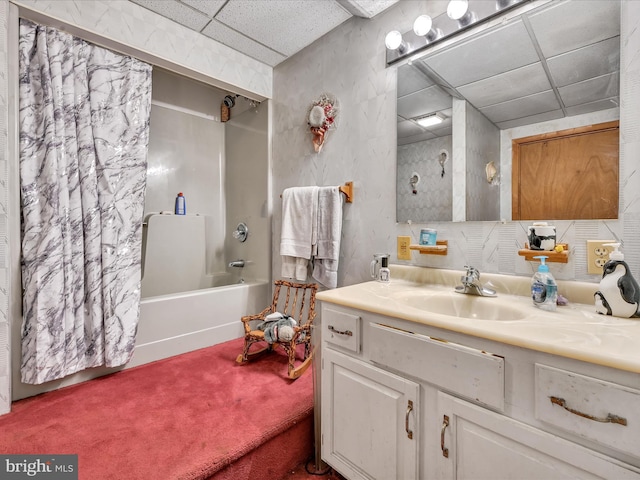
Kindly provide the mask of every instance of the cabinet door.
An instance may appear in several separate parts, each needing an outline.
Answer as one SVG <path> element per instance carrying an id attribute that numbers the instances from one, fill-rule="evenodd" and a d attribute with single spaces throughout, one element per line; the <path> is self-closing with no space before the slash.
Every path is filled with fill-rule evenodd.
<path id="1" fill-rule="evenodd" d="M 375 479 L 384 480 L 417 478 L 417 465 L 419 412 L 418 407 L 419 385 L 326 347 L 323 351 L 322 370 L 322 458 L 329 464 L 350 480 L 361 479 Z"/>
<path id="2" fill-rule="evenodd" d="M 638 470 L 609 457 L 496 413 L 440 392 L 438 396 L 438 417 L 442 423 L 441 430 L 433 435 L 439 437 L 440 449 L 437 478 L 474 479 L 517 479 L 522 480 L 581 479 L 640 479 Z M 430 443 L 435 444 L 434 437 Z"/>

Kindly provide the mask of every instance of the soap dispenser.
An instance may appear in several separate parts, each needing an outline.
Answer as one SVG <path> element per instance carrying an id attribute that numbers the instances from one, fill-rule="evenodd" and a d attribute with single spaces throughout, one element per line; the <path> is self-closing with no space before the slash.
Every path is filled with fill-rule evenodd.
<path id="1" fill-rule="evenodd" d="M 611 243 L 604 245 L 613 247 L 614 251 L 610 253 L 609 259 L 605 264 L 603 268 L 603 275 L 599 285 L 599 289 L 594 295 L 595 304 L 597 313 L 627 318 L 636 317 L 640 317 L 639 307 L 640 301 L 640 288 L 637 282 L 631 274 L 628 264 L 624 261 L 624 257 L 623 253 L 619 251 L 620 243 Z"/>
<path id="2" fill-rule="evenodd" d="M 532 278 L 531 287 L 531 293 L 534 306 L 547 311 L 555 311 L 557 307 L 557 285 L 555 279 L 549 271 L 549 267 L 545 263 L 548 256 L 535 256 L 534 259 L 540 259 L 540 264 L 537 271 Z"/>

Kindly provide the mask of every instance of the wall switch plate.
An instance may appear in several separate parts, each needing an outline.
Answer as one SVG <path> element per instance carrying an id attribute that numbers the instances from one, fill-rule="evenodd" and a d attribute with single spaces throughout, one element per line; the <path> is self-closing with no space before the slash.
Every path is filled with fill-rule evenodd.
<path id="1" fill-rule="evenodd" d="M 604 246 L 604 244 L 617 242 L 614 240 L 587 240 L 587 274 L 602 275 L 603 273 L 603 266 L 609 259 L 609 255 L 614 249 L 610 246 Z"/>
<path id="2" fill-rule="evenodd" d="M 412 258 L 410 247 L 411 240 L 411 236 L 397 236 L 397 256 L 398 260 L 411 260 Z"/>

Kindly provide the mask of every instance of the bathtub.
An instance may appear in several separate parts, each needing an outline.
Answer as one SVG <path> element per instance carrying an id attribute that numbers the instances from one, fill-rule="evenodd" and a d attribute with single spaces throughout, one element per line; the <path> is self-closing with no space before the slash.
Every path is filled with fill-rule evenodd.
<path id="1" fill-rule="evenodd" d="M 135 350 L 132 360 L 127 364 L 128 368 L 213 345 L 243 336 L 243 329 L 240 319 L 243 315 L 259 313 L 271 303 L 271 284 L 266 282 L 249 282 L 174 294 L 158 296 L 142 300 Z"/>

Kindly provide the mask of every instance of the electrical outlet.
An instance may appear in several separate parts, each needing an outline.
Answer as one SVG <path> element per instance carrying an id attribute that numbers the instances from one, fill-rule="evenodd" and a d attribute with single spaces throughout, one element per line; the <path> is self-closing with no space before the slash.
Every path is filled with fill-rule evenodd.
<path id="1" fill-rule="evenodd" d="M 609 259 L 609 254 L 614 250 L 611 246 L 603 246 L 608 243 L 614 243 L 616 240 L 587 240 L 587 270 L 588 274 L 602 275 L 604 265 Z"/>
<path id="2" fill-rule="evenodd" d="M 397 256 L 398 260 L 411 260 L 412 258 L 410 249 L 411 237 L 409 236 L 397 236 Z"/>

